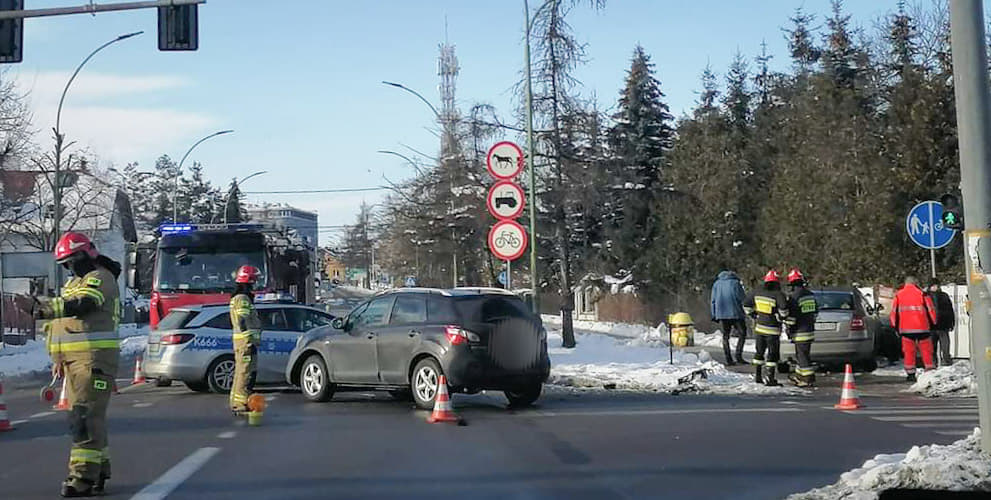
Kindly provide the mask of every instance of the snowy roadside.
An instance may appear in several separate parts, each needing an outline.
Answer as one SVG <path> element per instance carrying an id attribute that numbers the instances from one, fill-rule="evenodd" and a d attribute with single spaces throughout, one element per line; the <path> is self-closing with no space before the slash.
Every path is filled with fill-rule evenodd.
<path id="1" fill-rule="evenodd" d="M 970 361 L 964 360 L 949 366 L 945 366 L 933 371 L 923 372 L 919 374 L 917 382 L 904 391 L 921 394 L 926 397 L 977 397 L 977 384 Z"/>
<path id="2" fill-rule="evenodd" d="M 697 354 L 675 350 L 673 364 L 668 361 L 670 355 L 666 342 L 647 336 L 625 340 L 598 333 L 579 330 L 576 335 L 577 345 L 574 349 L 561 349 L 561 331 L 547 323 L 549 351 L 552 367 L 548 384 L 584 390 L 612 390 L 647 391 L 674 394 L 682 392 L 696 392 L 718 394 L 781 395 L 806 394 L 803 390 L 791 386 L 769 387 L 753 382 L 752 376 L 732 372 L 716 361 L 704 349 Z M 602 329 L 611 328 L 603 324 Z"/>
<path id="3" fill-rule="evenodd" d="M 48 373 L 51 365 L 44 339 L 28 340 L 24 345 L 7 345 L 0 349 L 0 377 L 7 378 L 25 378 Z M 143 351 L 147 343 L 148 325 L 125 324 L 120 326 L 119 334 L 122 339 L 121 346 L 121 357 L 132 357 Z"/>
<path id="4" fill-rule="evenodd" d="M 824 500 L 847 499 L 866 500 L 878 498 L 881 492 L 895 488 L 918 489 L 940 491 L 978 491 L 991 492 L 991 457 L 980 451 L 981 430 L 976 428 L 971 436 L 949 445 L 914 446 L 906 453 L 878 455 L 864 463 L 862 467 L 842 474 L 838 482 L 828 486 L 789 496 L 788 500 Z"/>
<path id="5" fill-rule="evenodd" d="M 646 343 L 662 344 L 666 348 L 668 340 L 668 329 L 666 324 L 662 323 L 655 327 L 651 327 L 647 325 L 593 321 L 582 321 L 576 320 L 572 322 L 576 331 L 580 333 L 598 333 L 620 338 L 636 339 Z M 721 349 L 722 343 L 722 335 L 719 329 L 712 333 L 706 333 L 696 330 L 694 336 L 694 346 L 699 347 L 712 347 Z M 559 315 L 540 315 L 543 322 L 546 326 L 560 329 L 562 321 Z M 752 337 L 746 340 L 744 346 L 744 352 L 755 353 L 755 341 Z M 731 347 L 735 348 L 737 340 L 735 336 L 731 340 Z"/>

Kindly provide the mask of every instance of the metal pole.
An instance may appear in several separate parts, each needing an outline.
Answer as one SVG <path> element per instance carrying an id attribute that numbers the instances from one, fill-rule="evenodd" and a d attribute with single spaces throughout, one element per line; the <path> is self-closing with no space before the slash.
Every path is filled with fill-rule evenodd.
<path id="1" fill-rule="evenodd" d="M 119 11 L 163 7 L 199 4 L 205 4 L 207 0 L 156 0 L 152 1 L 129 2 L 103 5 L 92 3 L 81 6 L 9 11 L 0 12 L 0 20 L 79 14 L 95 14 L 101 12 Z"/>
<path id="2" fill-rule="evenodd" d="M 507 290 L 511 290 L 512 289 L 511 266 L 511 261 L 507 260 L 506 263 L 506 284 L 505 286 Z"/>
<path id="3" fill-rule="evenodd" d="M 529 15 L 528 0 L 524 0 L 525 22 L 526 26 L 525 35 L 525 47 L 526 85 L 527 131 L 527 144 L 529 167 L 529 198 L 530 264 L 530 277 L 532 292 L 532 308 L 535 313 L 540 313 L 538 292 L 539 286 L 537 279 L 537 248 L 536 215 L 537 209 L 535 191 L 535 149 L 533 133 L 533 107 L 532 84 L 532 72 L 530 56 L 530 42 L 531 22 Z"/>
<path id="4" fill-rule="evenodd" d="M 936 277 L 935 240 L 935 236 L 936 224 L 933 207 L 933 203 L 928 203 L 929 218 L 930 248 L 931 278 L 935 279 Z"/>
<path id="5" fill-rule="evenodd" d="M 222 130 L 204 137 L 199 140 L 192 145 L 183 156 L 178 166 L 175 178 L 174 189 L 172 199 L 173 197 L 173 222 L 178 222 L 177 217 L 177 201 L 179 182 L 181 176 L 182 166 L 185 160 L 188 156 L 198 145 L 207 140 L 214 137 L 225 134 L 232 133 L 234 130 Z"/>
<path id="6" fill-rule="evenodd" d="M 991 232 L 986 228 L 991 219 L 991 118 L 989 111 L 991 99 L 987 73 L 987 59 L 983 9 L 982 0 L 954 0 L 949 3 L 958 135 L 961 172 L 961 189 L 963 197 L 969 296 L 972 301 L 970 319 L 972 323 L 970 333 L 971 357 L 978 386 L 979 420 L 981 429 L 991 429 L 991 393 L 988 386 L 991 382 L 991 296 L 985 286 L 991 269 Z M 986 453 L 991 453 L 991 432 L 982 433 L 981 446 Z"/>

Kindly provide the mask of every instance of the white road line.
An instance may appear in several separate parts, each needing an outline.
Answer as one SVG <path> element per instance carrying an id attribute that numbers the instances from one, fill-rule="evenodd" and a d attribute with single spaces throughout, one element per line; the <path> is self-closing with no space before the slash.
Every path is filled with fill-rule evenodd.
<path id="1" fill-rule="evenodd" d="M 919 423 L 915 424 L 911 423 L 906 424 L 902 424 L 903 427 L 912 428 L 960 428 L 967 425 L 966 423 L 954 422 L 931 422 L 927 423 Z"/>
<path id="2" fill-rule="evenodd" d="M 627 416 L 650 415 L 670 415 L 712 413 L 787 413 L 802 412 L 802 409 L 793 407 L 777 408 L 707 408 L 672 410 L 664 409 L 628 410 L 586 411 L 544 411 L 522 412 L 517 416 L 526 417 L 551 417 L 574 416 Z"/>
<path id="3" fill-rule="evenodd" d="M 883 406 L 868 405 L 863 408 L 873 410 L 932 410 L 941 409 L 962 410 L 964 409 L 977 410 L 978 406 L 976 404 L 972 406 L 949 405 L 945 406 L 934 405 L 930 406 Z M 825 407 L 821 407 L 819 408 L 830 410 L 835 408 L 832 406 Z"/>
<path id="4" fill-rule="evenodd" d="M 20 420 L 17 420 L 9 422 L 11 426 L 15 426 L 28 422 L 28 420 L 24 419 Z"/>
<path id="5" fill-rule="evenodd" d="M 220 451 L 220 448 L 212 447 L 204 447 L 191 454 L 170 469 L 164 474 L 133 496 L 130 500 L 160 500 L 165 498 L 173 491 L 202 467 L 216 454 Z"/>
<path id="6" fill-rule="evenodd" d="M 40 418 L 41 418 L 56 414 L 52 411 L 47 411 L 43 412 L 37 413 L 28 417 L 29 419 Z"/>
<path id="7" fill-rule="evenodd" d="M 236 436 L 236 431 L 227 431 L 219 434 L 217 437 L 221 439 L 230 439 Z"/>
<path id="8" fill-rule="evenodd" d="M 941 431 L 936 431 L 935 430 L 936 434 L 951 436 L 969 436 L 974 432 L 972 428 L 971 430 L 963 430 Z"/>
<path id="9" fill-rule="evenodd" d="M 924 415 L 928 414 L 933 415 L 956 414 L 972 414 L 976 416 L 979 410 L 975 409 L 928 409 L 906 410 L 884 410 L 870 409 L 851 411 L 848 413 L 856 413 L 868 415 L 889 415 L 912 414 L 920 414 Z"/>
<path id="10" fill-rule="evenodd" d="M 889 422 L 898 422 L 949 421 L 969 421 L 978 422 L 977 416 L 969 416 L 950 415 L 946 416 L 901 416 L 879 417 L 869 417 L 875 420 Z"/>
<path id="11" fill-rule="evenodd" d="M 144 408 L 149 407 L 153 405 L 153 403 L 147 402 L 139 402 L 132 405 L 132 406 L 136 408 Z"/>

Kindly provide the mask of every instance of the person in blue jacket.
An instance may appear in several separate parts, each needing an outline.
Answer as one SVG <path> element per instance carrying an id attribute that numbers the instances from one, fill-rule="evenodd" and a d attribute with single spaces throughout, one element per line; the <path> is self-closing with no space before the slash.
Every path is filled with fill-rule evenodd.
<path id="1" fill-rule="evenodd" d="M 711 294 L 711 319 L 720 324 L 722 335 L 722 343 L 727 365 L 746 364 L 742 356 L 747 330 L 743 305 L 745 294 L 740 280 L 736 274 L 731 271 L 725 270 L 720 272 L 712 287 Z M 735 359 L 731 355 L 729 342 L 731 333 L 735 328 L 738 338 L 735 348 Z"/>

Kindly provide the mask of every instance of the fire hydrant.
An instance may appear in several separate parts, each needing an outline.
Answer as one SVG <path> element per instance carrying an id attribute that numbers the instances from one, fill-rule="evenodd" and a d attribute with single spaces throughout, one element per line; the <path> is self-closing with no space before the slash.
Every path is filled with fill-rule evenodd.
<path id="1" fill-rule="evenodd" d="M 678 312 L 668 316 L 668 325 L 670 333 L 672 345 L 680 347 L 694 346 L 694 324 L 690 314 L 683 312 Z"/>

